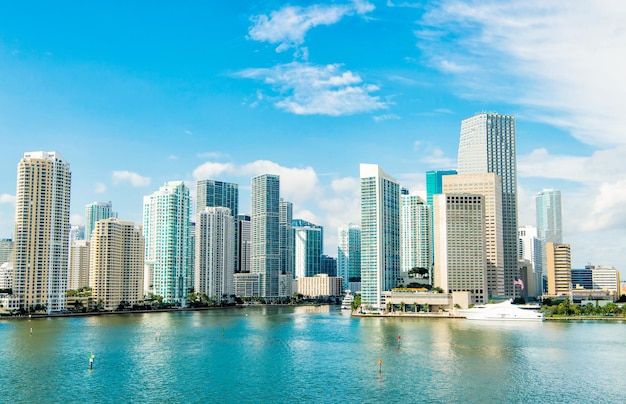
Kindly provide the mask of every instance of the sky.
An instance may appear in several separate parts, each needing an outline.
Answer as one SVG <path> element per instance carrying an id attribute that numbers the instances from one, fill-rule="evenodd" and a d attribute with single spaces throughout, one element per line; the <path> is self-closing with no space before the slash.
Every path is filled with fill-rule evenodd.
<path id="1" fill-rule="evenodd" d="M 378 164 L 412 193 L 425 197 L 425 171 L 456 168 L 460 121 L 482 111 L 516 116 L 519 225 L 536 225 L 534 197 L 544 187 L 562 190 L 563 242 L 571 244 L 574 269 L 590 263 L 626 269 L 626 146 L 624 102 L 626 98 L 626 1 L 420 1 L 382 0 L 292 1 L 262 0 L 229 2 L 75 1 L 45 2 L 0 2 L 0 238 L 13 236 L 17 164 L 26 151 L 57 151 L 72 165 L 71 224 L 83 224 L 86 203 L 110 200 L 120 219 L 141 223 L 143 198 L 168 181 L 185 180 L 195 198 L 195 180 L 212 179 L 240 184 L 240 213 L 250 213 L 250 177 L 267 173 L 281 175 L 281 198 L 293 202 L 294 216 L 325 226 L 325 253 L 336 257 L 337 225 L 360 222 L 359 163 Z"/>

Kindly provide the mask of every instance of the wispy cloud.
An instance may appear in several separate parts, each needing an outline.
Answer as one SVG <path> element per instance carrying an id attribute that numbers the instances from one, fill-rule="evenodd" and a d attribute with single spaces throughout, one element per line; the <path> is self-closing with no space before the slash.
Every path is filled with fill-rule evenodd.
<path id="1" fill-rule="evenodd" d="M 395 114 L 382 114 L 384 115 L 374 116 L 373 118 L 375 122 L 380 122 L 388 120 L 397 120 L 401 117 Z"/>
<path id="2" fill-rule="evenodd" d="M 197 153 L 196 156 L 197 158 L 206 159 L 212 159 L 225 158 L 230 157 L 226 154 L 219 152 L 200 152 L 202 153 Z"/>
<path id="3" fill-rule="evenodd" d="M 267 15 L 258 15 L 251 18 L 253 24 L 249 31 L 249 39 L 277 44 L 276 52 L 281 52 L 291 48 L 295 48 L 304 43 L 305 37 L 308 31 L 317 26 L 335 24 L 347 15 L 364 14 L 374 10 L 374 5 L 364 0 L 356 0 L 351 3 L 339 5 L 313 5 L 308 7 L 292 6 L 286 6 Z"/>
<path id="4" fill-rule="evenodd" d="M 280 94 L 274 105 L 278 108 L 299 115 L 329 115 L 333 116 L 346 115 L 368 112 L 388 108 L 387 104 L 371 94 L 379 89 L 376 85 L 363 83 L 360 76 L 350 71 L 342 71 L 340 64 L 331 64 L 324 66 L 317 66 L 306 63 L 293 62 L 288 64 L 279 65 L 269 68 L 248 69 L 235 74 L 239 77 L 263 80 L 267 84 L 271 85 Z"/>
<path id="5" fill-rule="evenodd" d="M 0 194 L 0 203 L 7 203 L 14 204 L 16 199 L 17 198 L 13 195 L 8 194 L 4 193 L 5 194 Z"/>
<path id="6" fill-rule="evenodd" d="M 103 193 L 105 192 L 107 188 L 105 184 L 100 182 L 98 183 L 96 183 L 95 186 L 94 192 L 99 193 Z"/>
<path id="7" fill-rule="evenodd" d="M 144 177 L 137 173 L 129 171 L 114 171 L 112 174 L 112 181 L 114 185 L 118 185 L 124 183 L 130 183 L 134 187 L 144 187 L 149 185 L 152 180 L 148 177 Z"/>
<path id="8" fill-rule="evenodd" d="M 196 180 L 214 179 L 225 173 L 232 172 L 235 166 L 229 163 L 207 162 L 194 169 L 193 174 L 193 178 Z"/>

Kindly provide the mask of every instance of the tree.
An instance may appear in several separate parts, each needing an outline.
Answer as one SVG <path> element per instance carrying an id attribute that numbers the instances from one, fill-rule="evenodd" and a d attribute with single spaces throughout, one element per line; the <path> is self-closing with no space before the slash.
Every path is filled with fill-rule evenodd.
<path id="1" fill-rule="evenodd" d="M 400 303 L 400 308 L 402 312 L 406 312 L 406 302 L 405 304 L 402 300 Z"/>

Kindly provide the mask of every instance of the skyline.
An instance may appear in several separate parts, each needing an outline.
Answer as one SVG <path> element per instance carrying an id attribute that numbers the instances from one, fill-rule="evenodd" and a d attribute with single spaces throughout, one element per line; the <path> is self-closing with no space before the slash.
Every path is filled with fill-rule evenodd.
<path id="1" fill-rule="evenodd" d="M 425 198 L 425 171 L 455 169 L 461 121 L 484 110 L 516 116 L 519 226 L 535 225 L 535 194 L 549 187 L 562 192 L 563 242 L 571 244 L 573 268 L 582 268 L 587 262 L 624 268 L 626 175 L 620 158 L 626 143 L 619 130 L 624 127 L 617 102 L 626 92 L 620 73 L 623 58 L 621 50 L 626 34 L 618 30 L 626 14 L 626 4 L 581 2 L 561 10 L 559 2 L 465 2 L 449 1 L 417 3 L 382 1 L 293 2 L 289 7 L 275 1 L 247 4 L 144 5 L 112 2 L 105 5 L 25 3 L 0 5 L 0 76 L 10 79 L 0 81 L 0 124 L 4 152 L 0 164 L 0 238 L 13 236 L 17 166 L 25 151 L 57 151 L 69 162 L 72 173 L 71 224 L 84 224 L 85 205 L 95 201 L 111 201 L 121 220 L 142 223 L 142 200 L 166 182 L 184 180 L 195 202 L 195 181 L 205 179 L 237 183 L 241 187 L 239 213 L 250 214 L 250 178 L 263 174 L 280 174 L 281 196 L 293 204 L 293 216 L 326 227 L 324 253 L 336 256 L 338 225 L 359 222 L 359 164 L 377 164 L 409 190 Z"/>

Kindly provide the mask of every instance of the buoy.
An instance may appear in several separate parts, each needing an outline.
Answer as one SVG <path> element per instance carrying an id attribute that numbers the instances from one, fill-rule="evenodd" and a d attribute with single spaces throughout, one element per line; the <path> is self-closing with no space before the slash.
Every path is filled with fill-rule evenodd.
<path id="1" fill-rule="evenodd" d="M 383 360 L 382 359 L 378 359 L 379 369 L 379 373 L 383 372 L 382 371 L 382 364 Z"/>
<path id="2" fill-rule="evenodd" d="M 91 371 L 93 367 L 93 364 L 95 356 L 93 353 L 92 351 L 89 357 L 89 361 L 90 369 Z"/>

